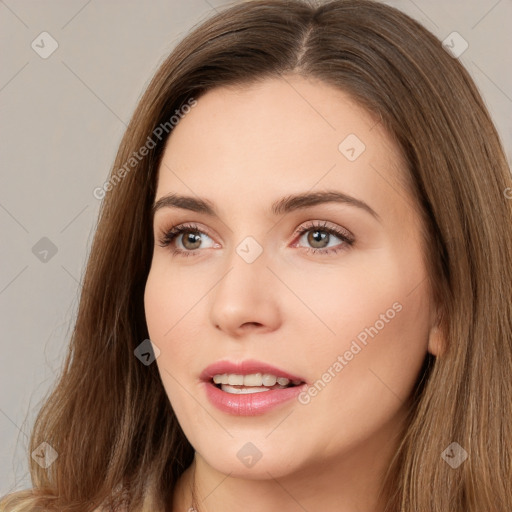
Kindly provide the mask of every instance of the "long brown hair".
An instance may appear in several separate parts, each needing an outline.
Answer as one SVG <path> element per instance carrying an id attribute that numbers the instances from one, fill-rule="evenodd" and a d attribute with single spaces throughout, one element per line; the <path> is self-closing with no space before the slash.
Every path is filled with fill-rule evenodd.
<path id="1" fill-rule="evenodd" d="M 92 510 L 103 502 L 114 507 L 124 499 L 130 510 L 142 509 L 144 499 L 153 499 L 153 509 L 169 507 L 176 481 L 192 461 L 194 452 L 177 422 L 155 365 L 145 366 L 134 356 L 134 349 L 148 336 L 143 305 L 143 293 L 153 251 L 152 214 L 157 172 L 165 141 L 164 136 L 119 180 L 119 170 L 146 142 L 156 128 L 166 122 L 190 100 L 215 87 L 252 82 L 291 73 L 317 78 L 350 94 L 360 105 L 376 115 L 402 150 L 415 203 L 423 218 L 425 258 L 446 346 L 442 355 L 427 359 L 413 400 L 408 424 L 386 476 L 383 489 L 388 512 L 510 512 L 512 508 L 512 226 L 511 175 L 500 140 L 479 92 L 464 67 L 443 49 L 439 40 L 415 21 L 394 8 L 368 0 L 336 0 L 318 5 L 305 1 L 262 0 L 242 2 L 219 12 L 190 33 L 172 52 L 158 70 L 139 103 L 121 143 L 111 173 L 112 180 L 101 207 L 99 221 L 83 282 L 78 314 L 65 364 L 57 385 L 39 413 L 31 439 L 30 452 L 45 440 L 58 452 L 58 459 L 46 470 L 30 459 L 33 488 L 4 498 L 2 510 Z M 468 453 L 468 458 L 454 470 L 440 455 L 454 441 Z"/>

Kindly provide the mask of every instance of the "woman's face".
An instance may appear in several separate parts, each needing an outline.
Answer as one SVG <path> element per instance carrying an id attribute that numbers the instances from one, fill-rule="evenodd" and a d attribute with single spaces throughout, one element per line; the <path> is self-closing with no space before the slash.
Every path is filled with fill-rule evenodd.
<path id="1" fill-rule="evenodd" d="M 156 361 L 167 394 L 183 431 L 198 454 L 214 470 L 234 476 L 261 479 L 325 466 L 327 459 L 375 466 L 391 448 L 390 438 L 397 433 L 406 412 L 405 402 L 412 390 L 427 352 L 435 346 L 431 330 L 433 311 L 420 238 L 420 221 L 411 196 L 402 186 L 405 169 L 395 145 L 372 116 L 352 102 L 348 95 L 322 82 L 291 76 L 241 88 L 219 88 L 204 94 L 180 121 L 169 138 L 159 171 L 154 222 L 155 248 L 145 292 L 145 309 L 150 338 L 161 353 Z M 294 377 L 304 383 L 287 390 L 269 389 L 274 379 L 256 375 L 244 380 L 244 373 Z M 188 231 L 169 238 L 167 247 L 160 242 L 170 227 L 185 225 Z M 209 381 L 213 375 L 227 373 L 227 383 L 222 390 Z M 170 195 L 187 196 L 190 200 L 159 201 Z M 217 362 L 232 362 L 232 368 L 208 367 Z M 212 211 L 200 207 L 196 201 L 205 201 Z M 310 199 L 292 199 L 306 194 Z"/>

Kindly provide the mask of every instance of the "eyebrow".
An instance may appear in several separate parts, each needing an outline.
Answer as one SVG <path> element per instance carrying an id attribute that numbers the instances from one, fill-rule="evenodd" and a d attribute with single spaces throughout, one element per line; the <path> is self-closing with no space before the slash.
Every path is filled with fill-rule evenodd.
<path id="1" fill-rule="evenodd" d="M 335 191 L 323 191 L 325 192 L 304 193 L 287 196 L 273 203 L 270 210 L 273 215 L 277 216 L 297 210 L 311 207 L 325 203 L 340 203 L 359 208 L 370 214 L 380 222 L 381 218 L 368 204 L 361 200 L 341 192 Z M 213 204 L 209 201 L 205 199 L 177 194 L 170 194 L 162 197 L 154 203 L 152 210 L 153 214 L 163 208 L 178 208 L 192 211 L 218 217 L 218 214 Z"/>

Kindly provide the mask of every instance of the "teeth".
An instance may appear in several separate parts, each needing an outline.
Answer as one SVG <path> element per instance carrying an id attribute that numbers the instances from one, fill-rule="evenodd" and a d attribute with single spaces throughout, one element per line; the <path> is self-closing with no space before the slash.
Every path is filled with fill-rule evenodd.
<path id="1" fill-rule="evenodd" d="M 273 375 L 267 374 L 266 374 L 262 376 L 262 384 L 265 386 L 271 386 L 275 385 L 277 381 L 277 377 Z"/>
<path id="2" fill-rule="evenodd" d="M 248 394 L 271 391 L 270 390 L 270 388 L 260 387 L 246 387 L 238 388 L 223 384 L 221 387 L 222 391 L 234 394 Z"/>
<path id="3" fill-rule="evenodd" d="M 218 374 L 213 377 L 213 380 L 215 384 L 223 384 L 225 378 L 225 382 L 227 385 L 227 374 Z"/>
<path id="4" fill-rule="evenodd" d="M 214 384 L 220 384 L 233 386 L 237 385 L 242 386 L 257 387 L 264 386 L 271 387 L 275 385 L 276 383 L 282 386 L 287 386 L 290 382 L 289 378 L 281 377 L 276 377 L 275 375 L 269 374 L 256 373 L 254 374 L 245 375 L 233 374 L 218 374 L 213 377 Z M 295 381 L 294 379 L 293 384 L 298 385 L 302 381 Z"/>
<path id="5" fill-rule="evenodd" d="M 248 386 L 261 386 L 262 384 L 262 376 L 261 372 L 256 374 L 251 374 L 243 376 L 243 385 Z"/>
<path id="6" fill-rule="evenodd" d="M 244 377 L 241 375 L 230 374 L 229 376 L 228 374 L 228 382 L 226 382 L 230 385 L 243 385 L 244 381 Z"/>

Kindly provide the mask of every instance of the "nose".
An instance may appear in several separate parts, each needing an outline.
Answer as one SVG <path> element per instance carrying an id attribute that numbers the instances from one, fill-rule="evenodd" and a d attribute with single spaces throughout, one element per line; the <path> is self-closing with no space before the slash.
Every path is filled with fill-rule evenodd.
<path id="1" fill-rule="evenodd" d="M 271 270 L 267 266 L 269 261 L 265 249 L 255 261 L 248 263 L 235 251 L 227 264 L 228 268 L 209 296 L 210 300 L 210 319 L 214 327 L 233 337 L 237 338 L 249 332 L 270 332 L 278 328 L 281 322 L 282 309 L 279 302 L 280 292 L 280 283 Z"/>

